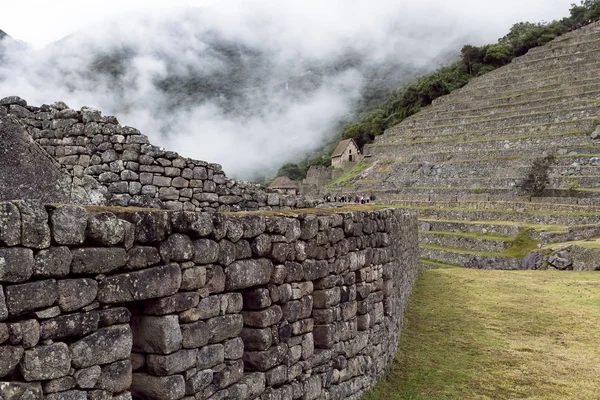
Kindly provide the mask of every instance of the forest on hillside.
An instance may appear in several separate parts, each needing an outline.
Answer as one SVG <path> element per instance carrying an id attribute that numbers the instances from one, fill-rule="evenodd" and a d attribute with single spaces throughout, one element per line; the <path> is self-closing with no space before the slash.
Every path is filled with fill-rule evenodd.
<path id="1" fill-rule="evenodd" d="M 510 63 L 513 58 L 526 54 L 529 49 L 544 45 L 561 35 L 600 18 L 600 0 L 582 0 L 580 4 L 572 4 L 569 16 L 557 21 L 532 23 L 533 22 L 520 22 L 513 25 L 509 32 L 495 43 L 481 46 L 465 45 L 455 61 L 415 80 L 410 84 L 392 91 L 388 98 L 378 105 L 361 113 L 358 120 L 341 126 L 333 142 L 327 144 L 314 154 L 309 156 L 299 163 L 287 163 L 279 169 L 277 176 L 287 176 L 295 180 L 303 179 L 311 165 L 331 165 L 330 154 L 339 139 L 354 139 L 360 148 L 374 141 L 376 136 L 383 134 L 385 130 L 401 122 L 406 118 L 418 112 L 424 107 L 431 104 L 433 100 L 464 86 L 472 79 Z"/>

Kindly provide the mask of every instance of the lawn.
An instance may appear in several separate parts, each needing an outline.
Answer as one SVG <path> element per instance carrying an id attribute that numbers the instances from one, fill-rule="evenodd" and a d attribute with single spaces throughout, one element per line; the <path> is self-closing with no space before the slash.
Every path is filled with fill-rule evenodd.
<path id="1" fill-rule="evenodd" d="M 454 268 L 422 271 L 411 298 L 405 318 L 405 324 L 397 358 L 387 378 L 364 396 L 362 400 L 497 399 L 600 399 L 600 272 L 537 271 L 495 271 Z"/>

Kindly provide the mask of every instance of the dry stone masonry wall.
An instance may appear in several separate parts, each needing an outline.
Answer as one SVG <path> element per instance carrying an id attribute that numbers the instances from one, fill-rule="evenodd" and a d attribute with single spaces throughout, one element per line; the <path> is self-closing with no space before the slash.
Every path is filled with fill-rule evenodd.
<path id="1" fill-rule="evenodd" d="M 355 399 L 385 373 L 395 355 L 405 307 L 418 270 L 417 217 L 398 210 L 279 215 L 259 213 L 231 215 L 157 210 L 147 211 L 74 206 L 44 206 L 37 201 L 0 202 L 0 399 L 25 399 L 304 399 Z M 144 154 L 142 135 L 128 130 L 119 149 L 137 152 L 138 162 L 114 158 L 114 146 L 103 164 L 80 165 L 86 152 L 58 156 L 73 157 L 71 167 L 82 171 L 93 166 L 138 164 Z M 33 124 L 68 124 L 68 129 L 83 129 L 82 140 L 86 129 L 113 129 L 116 124 L 77 121 L 95 119 L 66 109 L 37 112 L 37 116 L 63 113 L 74 118 L 31 119 Z M 198 164 L 205 182 L 222 175 L 219 168 Z M 194 169 L 163 154 L 170 168 L 190 169 L 194 181 Z"/>
<path id="2" fill-rule="evenodd" d="M 269 209 L 283 209 L 312 207 L 315 203 L 299 196 L 281 196 L 276 193 L 266 193 L 259 185 L 227 178 L 220 165 L 182 157 L 178 153 L 150 144 L 148 138 L 135 128 L 120 125 L 115 117 L 101 115 L 100 111 L 84 107 L 81 111 L 71 110 L 62 101 L 49 106 L 36 107 L 28 106 L 26 101 L 16 96 L 0 99 L 0 118 L 12 117 L 23 125 L 33 140 L 53 159 L 72 181 L 69 199 L 72 204 L 107 204 L 123 206 L 147 206 L 176 210 L 212 212 Z M 0 200 L 14 200 L 4 197 L 0 192 Z"/>

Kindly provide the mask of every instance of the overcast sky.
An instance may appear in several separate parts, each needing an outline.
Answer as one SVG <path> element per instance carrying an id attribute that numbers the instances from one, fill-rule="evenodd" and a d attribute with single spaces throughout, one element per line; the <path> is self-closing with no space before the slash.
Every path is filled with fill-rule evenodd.
<path id="1" fill-rule="evenodd" d="M 177 8 L 211 6 L 225 11 L 244 8 L 243 1 L 225 0 L 107 0 L 92 2 L 83 2 L 79 0 L 30 0 L 28 1 L 8 1 L 3 3 L 0 15 L 0 28 L 14 37 L 36 47 L 40 47 L 78 30 L 87 28 L 91 25 L 101 25 L 107 19 L 132 15 L 141 12 L 161 13 Z M 454 11 L 451 15 L 441 14 L 422 17 L 438 19 L 463 15 L 467 18 L 459 23 L 464 25 L 502 33 L 513 23 L 527 20 L 533 22 L 556 19 L 566 16 L 570 5 L 575 0 L 472 0 L 404 1 L 400 0 L 396 2 L 398 12 L 409 12 L 422 7 L 422 3 L 439 3 L 439 12 L 448 7 Z M 318 14 L 320 8 L 329 8 L 332 4 L 356 5 L 362 2 L 354 0 L 296 0 L 252 0 L 244 3 L 270 3 L 276 7 L 304 8 Z M 389 3 L 381 0 L 372 0 L 361 3 L 366 4 L 365 10 L 370 10 L 377 16 L 378 2 Z M 472 16 L 479 17 L 480 21 L 471 19 Z M 487 23 L 496 21 L 491 26 Z M 388 9 L 387 3 L 383 9 Z"/>
<path id="2" fill-rule="evenodd" d="M 247 178 L 272 171 L 285 162 L 298 161 L 330 139 L 335 124 L 351 112 L 365 82 L 364 70 L 344 70 L 313 91 L 292 100 L 260 87 L 253 89 L 263 108 L 234 118 L 221 106 L 229 100 L 207 102 L 165 113 L 166 98 L 156 83 L 172 74 L 194 72 L 197 76 L 222 67 L 221 60 L 213 56 L 205 38 L 215 32 L 222 38 L 262 52 L 273 58 L 266 75 L 272 77 L 271 88 L 290 77 L 301 75 L 319 61 L 330 62 L 346 52 L 357 54 L 368 63 L 388 63 L 417 71 L 432 70 L 449 61 L 448 54 L 458 54 L 462 45 L 492 43 L 505 34 L 514 23 L 524 21 L 539 22 L 566 17 L 572 0 L 302 0 L 108 0 L 83 2 L 79 0 L 3 1 L 0 10 L 0 29 L 30 46 L 9 48 L 0 67 L 0 96 L 19 95 L 33 105 L 48 104 L 61 100 L 76 110 L 84 105 L 97 108 L 110 115 L 116 115 L 122 123 L 140 128 L 153 142 L 192 158 L 221 163 L 231 176 Z M 95 55 L 117 51 L 124 48 L 135 49 L 135 55 L 127 62 L 125 78 L 129 84 L 117 86 L 110 77 L 90 76 L 89 71 Z M 67 36 L 67 40 L 50 45 Z"/>

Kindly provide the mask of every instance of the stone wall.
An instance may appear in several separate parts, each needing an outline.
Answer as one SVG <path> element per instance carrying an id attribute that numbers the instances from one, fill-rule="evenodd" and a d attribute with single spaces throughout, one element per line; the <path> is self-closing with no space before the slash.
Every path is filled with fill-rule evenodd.
<path id="1" fill-rule="evenodd" d="M 33 139 L 60 167 L 72 180 L 69 202 L 76 204 L 106 204 L 122 206 L 148 206 L 167 209 L 204 212 L 302 208 L 313 207 L 315 203 L 300 196 L 281 196 L 276 193 L 268 193 L 259 185 L 227 178 L 220 165 L 186 158 L 175 152 L 150 144 L 148 138 L 135 128 L 120 125 L 115 117 L 102 115 L 99 111 L 85 107 L 80 111 L 69 109 L 62 101 L 49 106 L 36 107 L 28 106 L 26 100 L 13 96 L 0 99 L 0 118 L 11 116 L 20 121 Z M 41 199 L 42 191 L 27 197 Z M 0 199 L 14 200 L 5 196 L 0 192 Z M 63 202 L 62 198 L 51 202 Z"/>
<path id="2" fill-rule="evenodd" d="M 306 214 L 261 213 L 221 214 L 97 207 L 44 206 L 36 201 L 0 202 L 0 399 L 25 399 L 304 399 L 356 399 L 386 372 L 396 352 L 405 309 L 418 269 L 417 216 L 397 210 L 341 212 L 316 211 Z"/>

